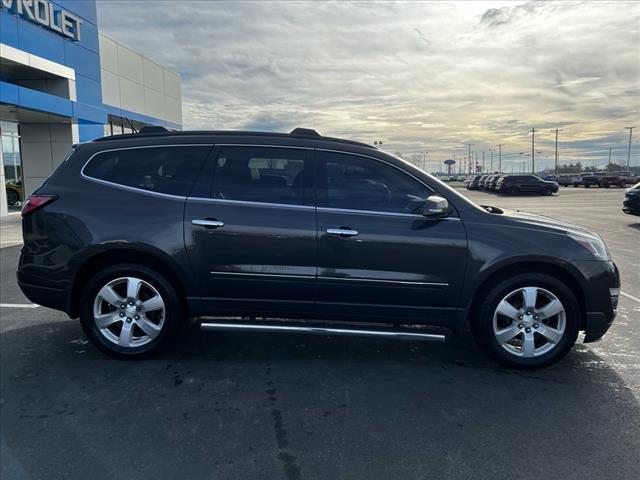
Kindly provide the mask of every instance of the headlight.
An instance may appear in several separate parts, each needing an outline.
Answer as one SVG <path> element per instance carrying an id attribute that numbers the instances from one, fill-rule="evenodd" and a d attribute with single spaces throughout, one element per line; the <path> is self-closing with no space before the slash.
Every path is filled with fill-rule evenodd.
<path id="1" fill-rule="evenodd" d="M 593 235 L 594 236 L 588 235 L 569 234 L 570 237 L 577 242 L 592 254 L 596 258 L 600 260 L 609 260 L 610 256 L 609 252 L 605 244 L 599 236 Z"/>

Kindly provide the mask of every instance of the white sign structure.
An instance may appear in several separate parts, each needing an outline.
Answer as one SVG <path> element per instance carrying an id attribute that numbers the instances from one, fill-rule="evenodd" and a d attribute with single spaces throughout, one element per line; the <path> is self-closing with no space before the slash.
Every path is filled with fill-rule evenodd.
<path id="1" fill-rule="evenodd" d="M 61 8 L 47 0 L 0 0 L 0 7 L 11 11 L 29 20 L 39 24 L 49 29 L 76 41 L 80 41 L 80 26 L 83 22 L 78 16 Z"/>

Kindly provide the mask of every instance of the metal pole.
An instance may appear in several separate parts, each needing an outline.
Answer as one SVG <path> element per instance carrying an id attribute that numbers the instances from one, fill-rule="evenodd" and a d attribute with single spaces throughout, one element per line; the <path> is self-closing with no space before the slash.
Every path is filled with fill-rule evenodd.
<path id="1" fill-rule="evenodd" d="M 532 131 L 532 174 L 535 175 L 535 128 L 532 128 L 531 133 Z"/>
<path id="2" fill-rule="evenodd" d="M 636 127 L 625 127 L 625 129 L 629 129 L 629 136 L 628 153 L 627 168 L 627 172 L 630 172 L 630 155 L 631 151 L 632 135 L 632 130 Z"/>
<path id="3" fill-rule="evenodd" d="M 504 144 L 500 144 L 498 145 L 499 149 L 499 160 L 498 173 L 502 173 L 502 167 L 501 152 L 501 148 L 503 145 Z"/>
<path id="4" fill-rule="evenodd" d="M 557 178 L 558 172 L 558 168 L 559 164 L 558 159 L 558 130 L 556 127 L 555 134 L 555 174 Z"/>
<path id="5" fill-rule="evenodd" d="M 490 149 L 490 172 L 493 172 L 493 154 L 494 150 L 492 149 Z"/>
<path id="6" fill-rule="evenodd" d="M 484 173 L 485 171 L 485 153 L 483 150 L 482 155 L 482 172 L 480 173 Z"/>

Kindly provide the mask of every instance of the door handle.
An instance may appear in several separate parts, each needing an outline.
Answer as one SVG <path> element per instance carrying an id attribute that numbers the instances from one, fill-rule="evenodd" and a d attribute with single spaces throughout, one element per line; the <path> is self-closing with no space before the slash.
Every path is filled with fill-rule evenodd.
<path id="1" fill-rule="evenodd" d="M 358 231 L 347 228 L 338 228 L 336 229 L 330 228 L 325 231 L 329 234 L 341 236 L 342 237 L 347 237 L 356 236 L 358 235 Z"/>
<path id="2" fill-rule="evenodd" d="M 222 221 L 206 219 L 193 219 L 191 223 L 196 226 L 202 226 L 206 228 L 220 228 L 224 226 L 224 224 Z"/>

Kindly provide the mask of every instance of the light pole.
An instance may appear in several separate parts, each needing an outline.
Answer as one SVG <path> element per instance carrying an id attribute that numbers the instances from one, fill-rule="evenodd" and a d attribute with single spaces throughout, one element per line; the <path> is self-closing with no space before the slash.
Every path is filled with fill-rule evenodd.
<path id="1" fill-rule="evenodd" d="M 624 128 L 629 130 L 629 136 L 628 153 L 627 168 L 627 172 L 630 172 L 630 158 L 631 148 L 632 134 L 632 130 L 636 127 L 635 126 L 631 127 L 626 127 Z"/>
<path id="2" fill-rule="evenodd" d="M 558 148 L 558 134 L 559 130 L 557 127 L 555 130 L 555 174 L 557 178 L 559 165 Z"/>
<path id="3" fill-rule="evenodd" d="M 471 150 L 471 146 L 476 145 L 474 144 L 471 143 L 467 144 L 468 148 L 468 165 L 469 175 L 471 172 L 471 167 L 472 159 Z"/>
<path id="4" fill-rule="evenodd" d="M 532 174 L 535 175 L 535 128 L 531 128 L 532 138 L 532 151 L 531 155 L 532 157 Z"/>
<path id="5" fill-rule="evenodd" d="M 493 155 L 494 149 L 489 149 L 490 155 L 490 172 L 493 172 Z"/>
<path id="6" fill-rule="evenodd" d="M 499 162 L 498 173 L 502 173 L 502 166 L 501 151 L 501 147 L 505 144 L 501 144 L 497 145 L 499 148 Z"/>

